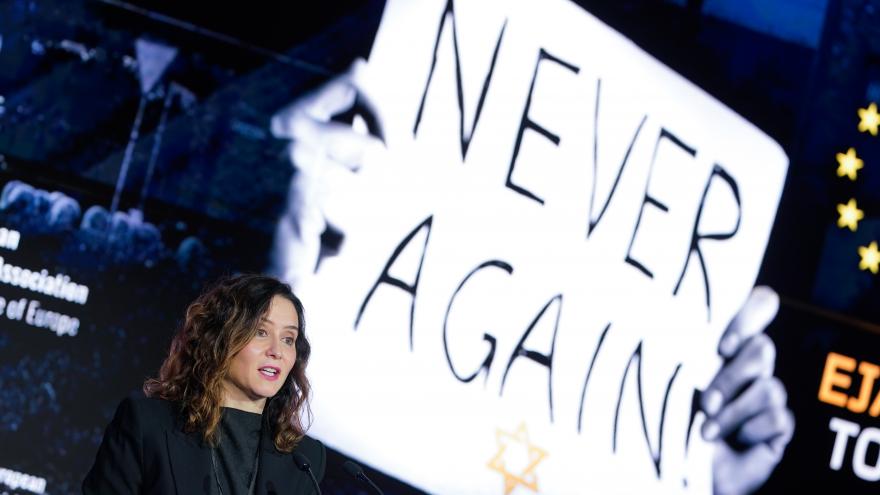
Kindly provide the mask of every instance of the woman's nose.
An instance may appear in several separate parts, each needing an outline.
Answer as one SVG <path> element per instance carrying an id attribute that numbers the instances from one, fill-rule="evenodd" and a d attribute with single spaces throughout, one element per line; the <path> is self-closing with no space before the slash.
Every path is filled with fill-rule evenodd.
<path id="1" fill-rule="evenodd" d="M 281 356 L 280 345 L 278 342 L 273 342 L 267 349 L 267 355 L 274 358 L 280 358 Z"/>

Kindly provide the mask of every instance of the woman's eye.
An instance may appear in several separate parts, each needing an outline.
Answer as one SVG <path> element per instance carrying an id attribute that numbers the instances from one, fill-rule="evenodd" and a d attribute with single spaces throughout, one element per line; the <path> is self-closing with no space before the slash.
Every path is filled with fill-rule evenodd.
<path id="1" fill-rule="evenodd" d="M 268 333 L 266 330 L 262 329 L 258 329 L 257 335 L 261 336 L 265 336 L 269 334 Z"/>
<path id="2" fill-rule="evenodd" d="M 291 337 L 287 337 L 283 339 L 284 343 L 290 346 L 293 346 L 295 343 L 295 339 Z"/>

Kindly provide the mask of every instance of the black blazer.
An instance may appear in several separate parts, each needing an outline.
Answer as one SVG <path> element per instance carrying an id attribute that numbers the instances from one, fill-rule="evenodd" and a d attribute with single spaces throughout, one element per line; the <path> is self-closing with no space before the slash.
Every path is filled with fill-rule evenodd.
<path id="1" fill-rule="evenodd" d="M 128 398 L 120 403 L 113 419 L 107 428 L 93 466 L 82 484 L 83 494 L 146 494 L 211 495 L 218 493 L 211 460 L 211 449 L 202 440 L 199 434 L 184 434 L 177 404 L 160 399 Z M 314 489 L 308 475 L 297 468 L 291 454 L 284 454 L 276 449 L 269 432 L 264 429 L 261 454 L 255 489 L 257 495 L 314 494 Z M 326 453 L 323 443 L 305 436 L 294 450 L 303 454 L 310 460 L 314 474 L 320 483 L 325 471 Z"/>

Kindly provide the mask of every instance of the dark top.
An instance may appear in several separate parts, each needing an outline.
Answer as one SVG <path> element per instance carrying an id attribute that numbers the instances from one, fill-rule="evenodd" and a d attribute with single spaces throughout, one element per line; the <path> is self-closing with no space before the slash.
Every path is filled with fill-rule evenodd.
<path id="1" fill-rule="evenodd" d="M 255 471 L 261 431 L 262 415 L 233 408 L 223 407 L 220 428 L 220 441 L 216 450 L 218 476 L 223 495 L 249 495 L 249 491 Z"/>
<path id="2" fill-rule="evenodd" d="M 93 466 L 83 482 L 82 490 L 84 494 L 151 494 L 212 495 L 217 493 L 217 485 L 211 461 L 212 448 L 204 442 L 199 434 L 184 432 L 179 405 L 162 399 L 126 398 L 119 405 L 112 421 L 107 427 Z M 290 453 L 282 453 L 275 448 L 270 427 L 261 429 L 259 446 L 260 460 L 255 483 L 255 495 L 310 495 L 315 493 L 308 475 L 297 468 Z M 308 458 L 315 476 L 320 481 L 325 473 L 326 453 L 323 444 L 307 436 L 301 439 L 294 450 Z"/>

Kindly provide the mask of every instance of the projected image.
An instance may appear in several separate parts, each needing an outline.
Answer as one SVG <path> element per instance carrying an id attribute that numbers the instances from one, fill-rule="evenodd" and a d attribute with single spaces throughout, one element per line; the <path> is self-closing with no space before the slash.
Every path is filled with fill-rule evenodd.
<path id="1" fill-rule="evenodd" d="M 76 493 L 127 404 L 144 404 L 142 384 L 157 375 L 189 304 L 220 276 L 261 272 L 289 284 L 303 304 L 311 350 L 306 370 L 312 390 L 307 435 L 326 446 L 326 460 L 312 459 L 323 493 L 465 494 L 588 493 L 778 493 L 804 481 L 863 494 L 880 476 L 873 422 L 877 415 L 878 249 L 876 143 L 880 86 L 867 20 L 880 5 L 839 2 L 572 2 L 338 1 L 307 15 L 297 5 L 173 6 L 155 2 L 16 0 L 0 5 L 0 444 L 0 487 L 11 493 Z M 213 489 L 212 448 L 203 444 L 187 480 L 136 465 L 136 491 Z M 283 492 L 276 480 L 301 470 L 285 457 L 286 467 L 255 463 L 255 493 Z M 312 482 L 304 476 L 289 488 L 311 494 Z M 92 475 L 125 480 L 101 468 Z M 116 486 L 91 478 L 89 488 Z"/>

